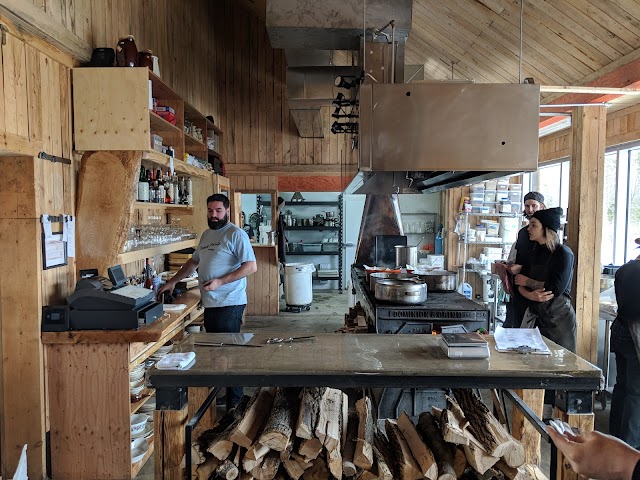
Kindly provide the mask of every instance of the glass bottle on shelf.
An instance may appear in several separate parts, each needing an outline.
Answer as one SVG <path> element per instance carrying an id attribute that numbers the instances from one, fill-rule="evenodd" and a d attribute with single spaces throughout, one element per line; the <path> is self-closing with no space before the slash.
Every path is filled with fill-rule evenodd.
<path id="1" fill-rule="evenodd" d="M 146 258 L 145 268 L 144 273 L 144 287 L 150 289 L 152 288 L 153 284 L 153 278 L 152 269 L 149 258 Z"/>
<path id="2" fill-rule="evenodd" d="M 154 170 L 152 169 L 148 169 L 150 170 L 147 170 L 149 181 L 149 202 L 154 203 L 156 202 L 157 190 L 157 182 L 155 181 L 155 177 Z"/>
<path id="3" fill-rule="evenodd" d="M 156 175 L 158 186 L 156 197 L 157 204 L 158 203 L 164 203 L 165 201 L 165 191 L 164 182 L 161 170 L 159 169 L 158 168 Z"/>
<path id="4" fill-rule="evenodd" d="M 138 185 L 138 201 L 147 202 L 149 201 L 149 184 L 148 179 L 146 174 L 146 170 L 143 165 L 141 168 L 139 180 Z"/>
<path id="5" fill-rule="evenodd" d="M 186 187 L 187 205 L 191 206 L 193 203 L 193 186 L 191 177 L 187 177 L 186 183 Z"/>

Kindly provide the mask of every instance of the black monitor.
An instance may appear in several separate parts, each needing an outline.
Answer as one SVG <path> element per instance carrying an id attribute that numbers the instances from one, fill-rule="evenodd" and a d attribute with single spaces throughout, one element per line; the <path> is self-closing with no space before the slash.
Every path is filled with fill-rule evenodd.
<path id="1" fill-rule="evenodd" d="M 108 268 L 108 275 L 113 285 L 113 288 L 116 289 L 126 285 L 127 280 L 121 265 L 117 265 L 112 267 Z"/>

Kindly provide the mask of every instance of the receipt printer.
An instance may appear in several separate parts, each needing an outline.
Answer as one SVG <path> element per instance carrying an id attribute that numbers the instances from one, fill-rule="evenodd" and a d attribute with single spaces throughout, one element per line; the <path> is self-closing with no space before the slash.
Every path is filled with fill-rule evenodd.
<path id="1" fill-rule="evenodd" d="M 137 286 L 126 285 L 126 278 L 121 266 L 109 268 L 109 274 L 113 287 L 109 289 L 103 280 L 95 277 L 82 279 L 77 282 L 75 291 L 66 299 L 70 310 L 69 321 L 72 330 L 121 329 L 136 329 L 143 325 L 152 323 L 163 315 L 163 305 L 155 301 L 155 293 L 151 290 Z"/>

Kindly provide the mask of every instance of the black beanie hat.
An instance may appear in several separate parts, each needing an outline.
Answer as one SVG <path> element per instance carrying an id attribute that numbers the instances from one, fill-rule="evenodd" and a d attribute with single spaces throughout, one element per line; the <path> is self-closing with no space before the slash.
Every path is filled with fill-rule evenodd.
<path id="1" fill-rule="evenodd" d="M 535 191 L 531 191 L 524 196 L 524 201 L 530 200 L 534 200 L 542 204 L 544 204 L 544 196 L 540 193 Z"/>
<path id="2" fill-rule="evenodd" d="M 549 228 L 554 231 L 557 232 L 560 227 L 560 220 L 564 210 L 560 207 L 551 208 L 536 211 L 532 217 L 538 219 L 544 227 Z"/>

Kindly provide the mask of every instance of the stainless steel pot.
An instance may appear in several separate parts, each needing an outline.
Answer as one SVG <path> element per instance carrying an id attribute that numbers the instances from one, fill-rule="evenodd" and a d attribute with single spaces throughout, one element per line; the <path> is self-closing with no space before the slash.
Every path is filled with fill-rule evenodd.
<path id="1" fill-rule="evenodd" d="M 396 266 L 399 266 L 403 268 L 407 265 L 417 268 L 418 263 L 417 258 L 417 246 L 409 246 L 395 245 L 396 262 Z"/>
<path id="2" fill-rule="evenodd" d="M 435 270 L 428 273 L 420 273 L 414 274 L 427 284 L 429 291 L 434 292 L 449 292 L 456 291 L 457 285 L 457 273 L 444 270 Z"/>
<path id="3" fill-rule="evenodd" d="M 414 305 L 425 302 L 427 298 L 427 285 L 423 282 L 403 280 L 383 279 L 377 282 L 375 286 L 375 295 L 376 299 L 393 303 L 406 304 Z"/>
<path id="4" fill-rule="evenodd" d="M 369 280 L 370 290 L 375 293 L 375 286 L 377 281 L 385 279 L 400 280 L 409 280 L 418 278 L 417 275 L 412 274 L 400 273 L 377 272 L 371 274 Z"/>

